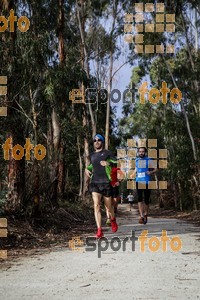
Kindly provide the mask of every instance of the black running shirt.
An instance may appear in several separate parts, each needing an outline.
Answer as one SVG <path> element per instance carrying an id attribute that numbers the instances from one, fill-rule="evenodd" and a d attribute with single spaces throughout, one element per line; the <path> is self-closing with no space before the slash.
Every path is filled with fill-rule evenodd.
<path id="1" fill-rule="evenodd" d="M 103 166 L 99 163 L 102 161 L 106 161 L 109 159 L 110 159 L 116 162 L 116 158 L 113 155 L 111 151 L 107 150 L 103 150 L 99 152 L 95 152 L 91 153 L 90 158 L 91 163 L 93 167 L 92 174 L 93 172 L 93 175 L 91 181 L 93 183 L 108 183 L 110 182 L 109 178 L 106 173 L 106 168 L 109 168 L 104 166 Z"/>

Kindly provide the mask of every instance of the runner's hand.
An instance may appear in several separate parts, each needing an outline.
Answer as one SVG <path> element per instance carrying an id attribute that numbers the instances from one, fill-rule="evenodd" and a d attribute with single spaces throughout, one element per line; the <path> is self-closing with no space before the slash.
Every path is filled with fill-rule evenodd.
<path id="1" fill-rule="evenodd" d="M 116 181 L 115 186 L 119 186 L 119 182 L 117 182 Z"/>
<path id="2" fill-rule="evenodd" d="M 88 177 L 91 177 L 92 173 L 92 172 L 87 169 L 85 169 L 85 172 Z"/>
<path id="3" fill-rule="evenodd" d="M 108 166 L 110 164 L 108 162 L 104 161 L 100 161 L 100 164 L 103 166 Z"/>
<path id="4" fill-rule="evenodd" d="M 146 172 L 147 175 L 151 175 L 151 172 L 149 171 Z"/>

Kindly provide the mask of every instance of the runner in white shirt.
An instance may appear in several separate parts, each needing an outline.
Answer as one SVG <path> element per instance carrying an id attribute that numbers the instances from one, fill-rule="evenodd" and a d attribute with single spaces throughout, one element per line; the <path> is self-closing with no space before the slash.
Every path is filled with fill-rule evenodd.
<path id="1" fill-rule="evenodd" d="M 131 208 L 134 201 L 134 195 L 132 195 L 131 191 L 130 193 L 127 197 L 130 207 L 130 212 L 131 210 Z"/>

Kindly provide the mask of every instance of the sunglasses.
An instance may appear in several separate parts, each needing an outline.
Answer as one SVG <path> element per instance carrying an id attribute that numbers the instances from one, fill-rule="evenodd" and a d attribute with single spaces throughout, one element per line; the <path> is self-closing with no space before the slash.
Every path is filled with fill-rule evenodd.
<path id="1" fill-rule="evenodd" d="M 102 142 L 102 140 L 100 139 L 95 139 L 92 141 L 97 142 Z"/>

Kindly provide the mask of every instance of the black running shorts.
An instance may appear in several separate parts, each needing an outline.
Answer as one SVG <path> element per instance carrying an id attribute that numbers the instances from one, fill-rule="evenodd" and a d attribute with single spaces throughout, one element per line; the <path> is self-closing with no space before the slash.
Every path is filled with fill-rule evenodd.
<path id="1" fill-rule="evenodd" d="M 110 183 L 90 183 L 89 190 L 90 193 L 95 192 L 101 194 L 106 197 L 108 197 L 112 196 L 112 185 L 111 187 Z"/>
<path id="2" fill-rule="evenodd" d="M 138 189 L 138 182 L 136 182 L 136 186 L 138 198 L 138 202 L 142 202 L 143 200 L 143 193 L 144 195 L 144 201 L 146 205 L 149 205 L 149 202 L 151 190 L 149 189 L 148 188 L 148 184 L 146 184 L 146 188 L 145 190 L 145 186 L 144 184 L 144 189 Z"/>
<path id="3" fill-rule="evenodd" d="M 112 198 L 117 198 L 119 195 L 119 187 L 117 186 L 113 187 L 112 188 Z"/>

